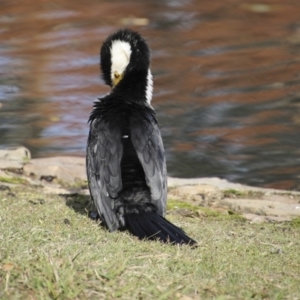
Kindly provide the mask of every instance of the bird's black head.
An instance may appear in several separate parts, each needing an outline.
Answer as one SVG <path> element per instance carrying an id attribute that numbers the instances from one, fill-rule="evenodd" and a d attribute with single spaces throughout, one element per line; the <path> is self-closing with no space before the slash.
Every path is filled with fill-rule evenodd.
<path id="1" fill-rule="evenodd" d="M 100 64 L 105 82 L 113 88 L 119 84 L 125 76 L 130 76 L 131 73 L 139 74 L 145 73 L 147 77 L 150 63 L 150 53 L 149 48 L 145 40 L 141 37 L 139 33 L 128 29 L 122 29 L 109 36 L 103 43 L 100 54 L 101 58 Z"/>

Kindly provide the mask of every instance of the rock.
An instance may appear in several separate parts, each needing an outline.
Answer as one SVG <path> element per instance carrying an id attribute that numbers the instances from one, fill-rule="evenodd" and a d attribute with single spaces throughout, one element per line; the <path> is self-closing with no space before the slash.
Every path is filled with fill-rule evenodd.
<path id="1" fill-rule="evenodd" d="M 254 214 L 257 216 L 268 216 L 268 218 L 273 217 L 277 217 L 274 219 L 279 219 L 285 216 L 289 216 L 294 217 L 300 216 L 300 209 L 297 209 L 299 206 L 298 200 L 289 198 L 290 197 L 275 195 L 270 196 L 262 196 L 261 198 L 257 199 L 240 198 L 236 199 L 226 199 L 222 200 L 223 204 L 233 210 L 239 212 L 243 214 Z"/>
<path id="2" fill-rule="evenodd" d="M 52 157 L 50 158 L 43 158 L 33 159 L 28 163 L 24 167 L 24 174 L 28 176 L 36 176 L 38 179 L 48 177 L 55 177 L 59 181 L 69 184 L 73 184 L 78 182 L 87 181 L 85 163 L 85 158 L 81 157 Z"/>
<path id="3" fill-rule="evenodd" d="M 19 161 L 9 160 L 1 158 L 0 159 L 0 169 L 4 170 L 11 169 L 9 170 L 22 169 L 23 167 L 23 163 Z"/>
<path id="4" fill-rule="evenodd" d="M 17 147 L 19 148 L 4 149 L 0 149 L 0 169 L 5 170 L 18 170 L 23 168 L 23 166 L 24 162 L 29 160 L 31 157 L 30 151 L 27 148 L 23 147 Z"/>
<path id="5" fill-rule="evenodd" d="M 213 205 L 213 203 L 222 198 L 222 194 L 219 188 L 215 186 L 203 184 L 199 184 L 197 185 L 191 185 L 181 186 L 171 189 L 168 196 L 169 198 L 173 198 L 186 201 L 189 202 L 194 205 L 205 206 L 209 206 Z"/>
<path id="6" fill-rule="evenodd" d="M 222 191 L 228 190 L 232 189 L 241 192 L 261 192 L 265 194 L 285 194 L 289 193 L 291 195 L 300 195 L 300 191 L 290 191 L 274 189 L 266 188 L 254 187 L 241 184 L 237 183 L 233 183 L 226 180 L 215 177 L 205 178 L 196 178 L 186 179 L 180 178 L 168 177 L 168 187 L 172 187 L 192 185 L 209 185 L 217 187 Z"/>
<path id="7" fill-rule="evenodd" d="M 231 183 L 225 180 L 217 178 L 183 179 L 169 178 L 169 185 L 177 187 L 171 188 L 168 194 L 168 198 L 187 202 L 197 206 L 207 206 L 211 209 L 225 213 L 229 211 L 236 212 L 240 214 L 251 222 L 256 223 L 274 221 L 278 222 L 291 220 L 296 217 L 300 217 L 300 193 L 295 191 L 289 191 L 251 187 L 239 184 Z M 230 192 L 234 197 L 228 197 L 226 191 Z"/>
<path id="8" fill-rule="evenodd" d="M 31 154 L 29 150 L 26 148 L 22 146 L 22 147 L 7 149 L 0 149 L 0 159 L 7 160 L 18 161 L 22 162 L 31 158 Z"/>
<path id="9" fill-rule="evenodd" d="M 252 223 L 256 223 L 273 222 L 282 222 L 289 221 L 292 219 L 291 216 L 287 215 L 283 216 L 262 216 L 254 214 L 249 213 L 245 213 L 244 215 L 243 213 L 243 217 Z"/>

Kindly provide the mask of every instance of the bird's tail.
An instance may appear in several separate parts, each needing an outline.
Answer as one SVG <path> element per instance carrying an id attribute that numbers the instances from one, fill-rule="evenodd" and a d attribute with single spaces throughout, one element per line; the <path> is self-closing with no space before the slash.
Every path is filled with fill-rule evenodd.
<path id="1" fill-rule="evenodd" d="M 144 239 L 159 240 L 163 242 L 168 242 L 172 244 L 188 244 L 192 246 L 196 246 L 197 242 L 186 235 L 184 231 L 168 221 L 163 217 L 153 212 L 146 212 L 141 214 L 139 213 L 134 213 L 126 214 L 125 217 L 126 226 L 129 231 L 140 239 Z"/>

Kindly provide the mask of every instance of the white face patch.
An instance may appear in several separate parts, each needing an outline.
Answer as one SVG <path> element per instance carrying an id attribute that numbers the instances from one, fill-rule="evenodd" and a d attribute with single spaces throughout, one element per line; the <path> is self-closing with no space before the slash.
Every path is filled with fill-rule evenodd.
<path id="1" fill-rule="evenodd" d="M 111 78 L 113 83 L 115 79 L 115 74 L 117 74 L 117 76 L 121 76 L 124 72 L 129 63 L 131 54 L 131 47 L 129 43 L 120 40 L 116 40 L 112 42 L 111 51 L 111 59 L 112 63 L 111 70 Z"/>

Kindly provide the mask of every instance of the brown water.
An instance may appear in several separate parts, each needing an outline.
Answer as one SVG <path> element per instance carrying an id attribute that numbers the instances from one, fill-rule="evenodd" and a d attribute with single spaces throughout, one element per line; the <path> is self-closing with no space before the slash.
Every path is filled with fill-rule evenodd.
<path id="1" fill-rule="evenodd" d="M 84 155 L 88 130 L 87 121 L 94 99 L 109 91 L 99 76 L 99 47 L 106 36 L 121 27 L 130 27 L 141 32 L 148 41 L 152 51 L 152 66 L 155 90 L 153 104 L 158 113 L 167 154 L 169 175 L 184 177 L 216 176 L 253 185 L 292 189 L 299 189 L 300 157 L 300 2 L 296 0 L 273 0 L 258 2 L 237 0 L 191 1 L 187 0 L 117 1 L 76 0 L 42 1 L 10 1 L 0 1 L 0 146 L 4 147 L 23 144 L 28 147 L 35 157 L 66 154 Z"/>

